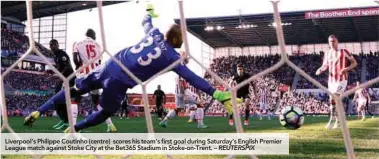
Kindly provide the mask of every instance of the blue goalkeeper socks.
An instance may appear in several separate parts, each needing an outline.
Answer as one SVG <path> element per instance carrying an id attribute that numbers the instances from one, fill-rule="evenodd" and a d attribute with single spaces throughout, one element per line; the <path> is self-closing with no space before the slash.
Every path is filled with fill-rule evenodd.
<path id="1" fill-rule="evenodd" d="M 103 110 L 94 113 L 87 117 L 83 120 L 79 122 L 75 125 L 75 130 L 77 131 L 90 127 L 98 125 L 102 123 L 108 118 L 111 116 L 111 113 L 109 113 Z"/>
<path id="2" fill-rule="evenodd" d="M 39 108 L 38 111 L 39 111 L 41 115 L 42 114 L 53 108 L 56 104 L 65 104 L 65 94 L 64 90 L 62 90 L 57 93 L 57 94 L 52 97 Z"/>

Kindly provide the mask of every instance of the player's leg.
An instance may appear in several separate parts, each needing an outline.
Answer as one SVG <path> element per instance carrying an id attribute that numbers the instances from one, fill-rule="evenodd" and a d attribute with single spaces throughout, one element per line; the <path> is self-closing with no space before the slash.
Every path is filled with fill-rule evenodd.
<path id="1" fill-rule="evenodd" d="M 42 114 L 46 113 L 49 110 L 55 106 L 53 105 L 59 104 L 63 106 L 64 104 L 65 106 L 65 92 L 66 91 L 62 90 L 60 92 L 55 95 L 51 98 L 35 111 L 30 114 L 25 118 L 24 125 L 32 126 L 33 122 Z M 78 89 L 74 87 L 73 86 L 70 90 L 71 97 L 75 97 L 80 96 L 86 93 L 87 92 Z"/>
<path id="2" fill-rule="evenodd" d="M 78 105 L 80 104 L 82 97 L 83 96 L 70 96 L 72 97 L 71 102 L 71 110 L 73 121 L 74 126 L 76 123 L 77 118 L 78 114 Z M 61 114 L 65 115 L 63 116 L 64 120 L 62 121 L 64 121 L 62 125 L 56 127 L 55 129 L 59 130 L 66 129 L 68 126 L 69 128 L 69 121 L 67 113 L 68 113 L 66 108 L 66 104 L 59 104 L 60 106 L 61 111 L 65 112 Z M 75 80 L 76 78 L 74 77 L 69 81 L 70 87 L 74 87 L 75 85 Z"/>
<path id="3" fill-rule="evenodd" d="M 77 79 L 75 81 L 76 86 L 69 88 L 70 92 L 71 98 L 79 97 L 84 94 L 94 89 L 98 89 L 102 87 L 101 82 L 99 79 L 101 75 L 101 72 L 92 72 L 87 76 L 83 78 Z M 40 114 L 43 114 L 54 107 L 54 105 L 61 104 L 61 108 L 62 107 L 66 109 L 66 107 L 63 107 L 66 103 L 65 92 L 65 90 L 63 89 L 60 91 L 39 107 L 38 109 L 27 116 L 24 121 L 24 125 L 32 126 L 33 122 L 38 118 L 39 118 Z M 71 80 L 69 84 L 72 84 Z"/>
<path id="4" fill-rule="evenodd" d="M 68 117 L 67 112 L 66 105 L 65 103 L 63 104 L 56 104 L 55 107 L 56 111 L 57 109 L 57 114 L 58 114 L 61 120 L 58 124 L 54 125 L 53 128 L 57 129 L 61 129 L 67 127 L 69 125 L 68 122 Z M 71 86 L 72 88 L 75 84 L 74 80 L 76 79 L 74 78 L 69 81 L 70 88 Z M 59 85 L 60 88 L 63 89 L 64 89 L 63 84 L 63 82 L 60 82 Z M 56 92 L 58 92 L 61 90 L 57 90 L 56 88 Z"/>
<path id="5" fill-rule="evenodd" d="M 229 118 L 229 125 L 232 126 L 234 125 L 233 113 L 230 113 Z"/>
<path id="6" fill-rule="evenodd" d="M 129 112 L 129 108 L 127 107 L 124 108 L 125 112 L 125 115 L 124 115 L 126 119 L 129 119 L 129 115 L 128 117 Z"/>
<path id="7" fill-rule="evenodd" d="M 159 124 L 159 126 L 164 127 L 168 126 L 167 125 L 168 120 L 169 120 L 173 119 L 176 115 L 177 113 L 177 109 L 170 109 L 166 116 L 165 117 Z M 184 108 L 183 94 L 176 94 L 175 99 L 176 104 L 176 108 Z"/>
<path id="8" fill-rule="evenodd" d="M 189 104 L 187 104 L 189 108 L 190 113 L 189 114 L 189 118 L 188 123 L 192 123 L 194 121 L 196 114 L 197 108 L 196 107 L 198 106 L 194 105 L 196 106 Z"/>
<path id="9" fill-rule="evenodd" d="M 71 103 L 71 110 L 73 122 L 74 126 L 76 124 L 78 113 L 78 106 L 80 103 L 82 98 L 81 96 L 77 96 L 77 97 L 72 98 Z M 65 110 L 63 110 L 67 113 L 64 113 L 65 117 L 64 121 L 62 125 L 56 127 L 55 129 L 59 130 L 63 130 L 67 128 L 68 126 L 69 128 L 69 123 L 66 106 L 65 104 L 61 104 L 62 106 Z"/>
<path id="10" fill-rule="evenodd" d="M 124 110 L 125 111 L 124 107 L 122 105 L 121 110 L 119 116 L 121 120 L 124 114 Z"/>
<path id="11" fill-rule="evenodd" d="M 198 128 L 207 128 L 209 127 L 205 125 L 203 119 L 204 121 L 204 104 L 205 103 L 201 102 L 197 105 L 196 115 L 196 119 L 198 124 L 197 127 Z"/>
<path id="12" fill-rule="evenodd" d="M 332 123 L 335 118 L 335 101 L 332 96 L 329 96 L 329 104 L 330 102 L 329 108 L 330 114 L 330 118 L 326 126 L 324 127 L 327 129 L 331 129 L 332 127 Z M 335 93 L 337 89 L 336 90 L 336 86 L 338 87 L 336 83 L 328 82 L 328 87 L 329 91 L 332 91 L 330 92 Z"/>
<path id="13" fill-rule="evenodd" d="M 194 93 L 187 89 L 186 91 L 185 89 L 185 94 L 187 101 L 188 99 L 188 104 L 186 105 L 189 105 L 190 109 L 190 118 L 189 122 L 191 122 L 198 119 L 196 118 L 197 108 L 200 103 L 200 97 L 195 93 Z M 200 106 L 203 107 L 203 106 L 204 105 Z M 204 110 L 203 108 L 202 111 Z"/>
<path id="14" fill-rule="evenodd" d="M 249 98 L 245 98 L 245 116 L 244 125 L 249 125 L 250 110 L 250 99 Z"/>
<path id="15" fill-rule="evenodd" d="M 340 81 L 340 83 L 339 81 L 337 85 L 336 83 L 337 88 L 336 86 L 336 90 L 335 92 L 336 96 L 340 96 L 340 94 L 342 94 L 345 90 L 347 85 L 347 81 Z M 334 124 L 333 129 L 341 127 L 340 126 L 340 125 L 338 117 L 338 112 L 336 110 L 336 103 L 334 100 L 334 108 L 333 106 L 334 110 L 333 108 L 334 113 L 333 114 L 335 119 L 335 123 Z"/>
<path id="16" fill-rule="evenodd" d="M 156 104 L 157 116 L 159 120 L 162 120 L 162 111 L 161 108 L 162 110 L 161 105 L 163 105 L 159 102 L 157 103 Z"/>
<path id="17" fill-rule="evenodd" d="M 52 127 L 54 128 L 54 129 L 58 127 L 59 127 L 64 124 L 64 117 L 67 116 L 67 111 L 63 109 L 59 109 L 63 106 L 59 106 L 57 103 L 55 106 L 54 104 L 54 109 L 55 109 L 57 114 L 60 119 L 60 121 Z M 62 90 L 63 82 L 64 81 L 58 81 L 60 82 L 56 83 L 55 94 L 56 94 L 60 91 Z"/>
<path id="18" fill-rule="evenodd" d="M 335 110 L 335 102 L 332 96 L 329 97 L 330 101 L 330 107 L 329 105 L 330 114 L 330 118 L 326 126 L 326 129 L 331 129 L 332 127 L 332 123 L 335 118 L 335 113 L 336 115 Z"/>
<path id="19" fill-rule="evenodd" d="M 82 97 L 80 96 L 76 97 L 75 97 L 72 102 L 71 107 L 73 122 L 74 126 L 76 124 L 78 115 L 78 105 L 80 104 Z"/>
<path id="20" fill-rule="evenodd" d="M 265 105 L 265 110 L 268 120 L 272 120 L 271 119 L 269 108 L 269 104 L 267 102 Z"/>
<path id="21" fill-rule="evenodd" d="M 107 118 L 109 119 L 105 119 L 107 120 L 105 121 L 107 125 L 107 132 L 117 132 L 117 129 L 114 125 L 111 119 L 111 117 Z M 100 105 L 100 104 L 96 106 L 97 110 L 98 111 L 94 111 L 97 112 L 103 110 L 103 109 Z"/>
<path id="22" fill-rule="evenodd" d="M 360 120 L 364 121 L 365 119 L 365 105 L 364 107 L 365 103 L 361 103 L 363 104 L 360 106 L 361 116 L 362 114 L 362 119 Z"/>
<path id="23" fill-rule="evenodd" d="M 100 102 L 99 102 L 103 109 L 90 115 L 83 120 L 79 122 L 75 125 L 75 131 L 78 131 L 91 127 L 101 124 L 114 114 L 121 106 L 121 102 L 125 96 L 125 92 L 126 92 L 128 88 L 129 87 L 120 81 L 115 79 L 108 79 L 103 81 L 103 92 L 100 97 Z M 69 132 L 67 128 L 65 132 Z"/>
<path id="24" fill-rule="evenodd" d="M 364 107 L 365 111 L 367 111 L 367 115 L 368 113 L 373 119 L 374 117 L 374 115 L 370 112 L 369 107 L 369 105 L 368 100 L 365 105 L 365 109 Z"/>
<path id="25" fill-rule="evenodd" d="M 264 112 L 265 107 L 265 103 L 261 102 L 258 104 L 260 104 L 259 115 L 260 120 L 261 120 L 264 118 L 262 117 Z"/>
<path id="26" fill-rule="evenodd" d="M 97 111 L 95 112 L 102 110 L 102 108 L 99 103 L 100 94 L 99 90 L 94 90 L 90 91 L 90 92 L 93 104 L 96 105 Z M 106 120 L 107 126 L 107 132 L 116 132 L 117 130 L 115 126 L 113 124 L 111 118 L 109 118 Z"/>

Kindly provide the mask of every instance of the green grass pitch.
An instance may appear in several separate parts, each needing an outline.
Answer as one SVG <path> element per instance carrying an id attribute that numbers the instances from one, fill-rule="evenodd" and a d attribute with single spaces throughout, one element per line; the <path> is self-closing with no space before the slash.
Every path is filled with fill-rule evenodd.
<path id="1" fill-rule="evenodd" d="M 323 117 L 306 116 L 304 125 L 299 130 L 288 130 L 280 126 L 278 119 L 268 120 L 260 120 L 251 117 L 249 126 L 243 126 L 246 133 L 266 133 L 270 132 L 281 133 L 290 133 L 290 155 L 262 155 L 257 157 L 263 159 L 347 159 L 341 129 L 327 130 L 324 127 L 329 118 Z M 365 121 L 361 121 L 353 117 L 348 117 L 348 124 L 353 142 L 356 158 L 369 159 L 379 159 L 379 117 L 372 119 L 370 118 Z M 167 128 L 162 128 L 158 126 L 158 120 L 153 118 L 154 129 L 156 133 L 226 133 L 235 132 L 235 126 L 229 126 L 227 118 L 215 117 L 205 117 L 205 123 L 210 127 L 207 129 L 197 129 L 195 123 L 187 123 L 187 118 L 180 118 L 170 121 Z M 13 117 L 9 119 L 10 126 L 17 132 L 46 133 L 57 133 L 62 131 L 52 129 L 51 127 L 58 122 L 58 118 L 42 118 L 38 119 L 32 128 L 22 126 L 23 118 Z M 120 133 L 143 133 L 147 132 L 145 119 L 141 118 L 121 119 L 114 117 L 113 121 Z M 227 157 L 224 155 L 174 155 L 173 158 L 186 159 L 217 159 Z M 91 159 L 96 157 L 88 155 L 76 156 L 51 155 L 43 157 L 43 159 Z M 82 131 L 82 133 L 106 132 L 106 125 L 104 124 Z M 164 155 L 154 156 L 133 155 L 127 159 L 142 159 L 168 158 Z M 1 157 L 11 159 L 22 159 L 31 158 L 30 156 L 22 155 L 10 155 Z M 118 159 L 123 156 L 103 156 L 103 158 L 114 158 Z M 249 157 L 247 156 L 236 156 L 241 159 Z"/>

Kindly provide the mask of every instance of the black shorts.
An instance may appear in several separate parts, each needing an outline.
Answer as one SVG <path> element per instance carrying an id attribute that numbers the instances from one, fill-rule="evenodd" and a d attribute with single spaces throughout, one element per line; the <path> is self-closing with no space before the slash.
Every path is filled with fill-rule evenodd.
<path id="1" fill-rule="evenodd" d="M 127 110 L 127 107 L 123 107 L 125 106 L 121 107 L 122 110 Z"/>

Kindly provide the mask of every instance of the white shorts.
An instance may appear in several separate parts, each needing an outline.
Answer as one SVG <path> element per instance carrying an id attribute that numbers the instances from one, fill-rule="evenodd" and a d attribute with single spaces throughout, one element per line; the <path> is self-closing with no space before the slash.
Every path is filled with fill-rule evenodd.
<path id="1" fill-rule="evenodd" d="M 267 110 L 267 104 L 265 103 L 260 102 L 259 105 L 260 103 L 260 110 Z"/>
<path id="2" fill-rule="evenodd" d="M 184 92 L 184 94 L 176 94 L 176 98 L 175 103 L 176 101 L 176 107 L 179 108 L 184 108 L 186 104 L 190 105 L 188 106 L 197 105 L 199 98 L 197 94 L 190 91 L 191 90 L 186 89 Z M 184 103 L 184 95 L 188 101 L 188 103 Z"/>
<path id="3" fill-rule="evenodd" d="M 328 82 L 328 89 L 331 93 L 336 94 L 342 94 L 345 90 L 347 86 L 347 80 L 343 81 L 335 82 Z"/>
<path id="4" fill-rule="evenodd" d="M 195 104 L 185 104 L 188 109 L 196 109 L 197 107 L 197 105 Z"/>
<path id="5" fill-rule="evenodd" d="M 359 99 L 358 102 L 358 106 L 364 106 L 365 107 L 367 103 L 367 100 L 365 99 Z"/>

